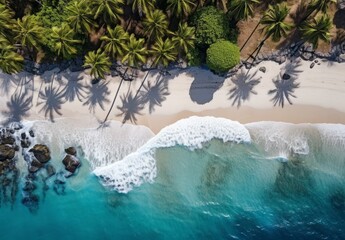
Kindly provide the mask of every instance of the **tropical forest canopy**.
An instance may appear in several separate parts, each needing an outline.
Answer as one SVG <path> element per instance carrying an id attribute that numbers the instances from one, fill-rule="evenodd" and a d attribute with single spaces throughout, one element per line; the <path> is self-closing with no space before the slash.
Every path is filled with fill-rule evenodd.
<path id="1" fill-rule="evenodd" d="M 186 61 L 190 65 L 200 65 L 212 62 L 210 68 L 219 71 L 226 71 L 239 61 L 239 56 L 237 48 L 237 22 L 251 18 L 257 12 L 261 13 L 262 17 L 259 23 L 264 34 L 261 47 L 268 38 L 278 42 L 281 37 L 285 37 L 294 29 L 299 32 L 299 38 L 317 47 L 319 40 L 330 41 L 331 18 L 326 14 L 328 7 L 335 0 L 312 0 L 302 1 L 305 8 L 298 16 L 298 20 L 287 22 L 288 15 L 290 10 L 283 1 L 237 0 L 86 0 L 0 0 L 0 67 L 4 73 L 15 73 L 21 71 L 24 63 L 24 59 L 39 62 L 57 62 L 78 57 L 83 57 L 85 67 L 91 68 L 91 75 L 96 78 L 104 78 L 113 63 L 120 62 L 128 67 L 139 68 L 144 65 L 154 67 L 166 67 L 171 63 L 180 60 Z M 215 56 L 215 55 L 236 52 L 230 56 Z M 214 59 L 222 59 L 220 67 Z M 260 51 L 260 44 L 256 50 Z M 228 47 L 232 49 L 223 50 Z M 208 51 L 211 45 L 212 49 Z"/>

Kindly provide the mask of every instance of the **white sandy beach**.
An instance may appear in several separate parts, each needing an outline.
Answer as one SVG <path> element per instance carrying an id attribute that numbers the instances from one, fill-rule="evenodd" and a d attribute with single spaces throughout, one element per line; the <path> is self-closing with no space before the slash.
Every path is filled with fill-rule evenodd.
<path id="1" fill-rule="evenodd" d="M 152 103 L 159 97 L 161 106 L 156 105 L 150 114 L 148 104 L 140 111 L 141 115 L 136 114 L 137 124 L 148 126 L 156 134 L 161 128 L 170 124 L 179 119 L 194 115 L 203 116 L 208 115 L 227 118 L 244 123 L 260 121 L 280 121 L 296 123 L 340 123 L 345 124 L 345 106 L 342 102 L 345 98 L 345 65 L 337 63 L 319 60 L 320 65 L 316 64 L 311 70 L 310 66 L 311 62 L 302 61 L 298 59 L 292 62 L 287 62 L 280 65 L 274 62 L 263 62 L 256 67 L 251 69 L 247 76 L 247 70 L 239 71 L 235 77 L 225 79 L 217 76 L 206 70 L 198 68 L 190 68 L 182 70 L 171 70 L 170 75 L 162 76 L 156 71 L 151 72 L 145 85 L 150 84 L 151 93 Z M 97 85 L 91 85 L 90 78 L 86 72 L 70 73 L 66 71 L 61 73 L 56 69 L 39 76 L 33 76 L 27 73 L 22 73 L 12 76 L 0 73 L 0 105 L 1 119 L 11 118 L 18 120 L 29 119 L 34 120 L 79 117 L 83 119 L 96 117 L 100 122 L 105 118 L 120 82 L 120 78 L 109 76 Z M 121 113 L 117 106 L 122 106 L 122 100 L 130 91 L 134 97 L 145 73 L 140 73 L 135 81 L 129 82 L 124 82 L 117 98 L 109 119 L 122 121 L 124 116 L 116 116 Z M 278 105 L 274 107 L 271 100 L 275 94 L 268 95 L 269 91 L 276 88 L 272 81 L 287 72 L 291 78 L 282 83 L 280 97 L 284 96 L 284 92 L 292 86 L 295 97 L 289 97 L 293 104 L 291 105 L 285 100 L 284 108 Z M 229 91 L 237 86 L 238 93 L 246 98 L 238 108 L 237 103 L 232 105 L 234 98 L 230 99 Z M 263 65 L 266 69 L 265 73 L 258 70 Z M 131 104 L 131 110 L 136 111 L 136 105 Z M 294 88 L 291 83 L 300 84 Z"/>

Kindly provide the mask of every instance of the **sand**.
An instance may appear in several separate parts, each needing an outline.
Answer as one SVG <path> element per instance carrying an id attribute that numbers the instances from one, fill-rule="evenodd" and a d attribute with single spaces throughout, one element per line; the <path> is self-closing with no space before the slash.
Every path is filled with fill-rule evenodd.
<path id="1" fill-rule="evenodd" d="M 155 71 L 150 72 L 148 79 L 141 90 L 146 93 L 153 106 L 150 113 L 149 103 L 142 109 L 138 109 L 137 102 L 127 101 L 129 96 L 135 95 L 145 73 L 139 72 L 136 80 L 131 82 L 124 81 L 109 119 L 122 121 L 124 116 L 118 116 L 122 112 L 117 108 L 123 106 L 127 102 L 132 116 L 137 119 L 136 124 L 145 125 L 155 132 L 179 119 L 194 115 L 223 117 L 245 123 L 260 121 L 280 121 L 296 123 L 338 123 L 345 124 L 345 64 L 330 62 L 320 60 L 310 69 L 311 62 L 296 59 L 280 65 L 270 61 L 262 63 L 249 71 L 241 69 L 236 76 L 229 78 L 220 77 L 207 70 L 198 68 L 178 69 L 169 71 L 169 75 L 164 76 Z M 102 122 L 107 114 L 120 82 L 120 76 L 109 76 L 103 81 L 96 85 L 92 85 L 87 72 L 81 72 L 71 73 L 67 71 L 60 72 L 57 68 L 40 76 L 33 76 L 27 73 L 22 73 L 11 76 L 4 74 L 0 74 L 0 117 L 5 120 L 11 118 L 15 120 L 32 119 L 42 119 L 53 120 L 59 118 L 73 118 L 77 117 L 81 119 L 95 118 Z M 267 93 L 277 88 L 272 80 L 281 79 L 284 73 L 289 73 L 290 79 L 279 82 L 278 100 L 284 98 L 284 107 L 278 104 L 275 107 L 272 98 L 276 95 Z M 285 97 L 285 93 L 290 93 L 291 106 Z M 231 89 L 235 89 L 235 97 L 230 99 Z M 266 67 L 266 72 L 259 71 L 259 67 Z M 233 103 L 236 96 L 241 96 L 239 101 Z M 134 113 L 138 110 L 141 115 Z"/>

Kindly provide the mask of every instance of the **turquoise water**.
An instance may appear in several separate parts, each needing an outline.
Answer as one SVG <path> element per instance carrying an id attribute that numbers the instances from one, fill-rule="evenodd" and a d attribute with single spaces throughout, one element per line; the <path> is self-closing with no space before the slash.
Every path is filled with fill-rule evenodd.
<path id="1" fill-rule="evenodd" d="M 278 141 L 272 139 L 269 144 L 264 141 L 262 135 L 256 133 L 251 128 L 252 143 L 235 144 L 214 140 L 204 144 L 202 149 L 192 151 L 184 146 L 177 146 L 157 149 L 155 156 L 157 168 L 157 176 L 153 184 L 145 183 L 126 194 L 121 194 L 104 187 L 92 173 L 90 167 L 84 158 L 81 171 L 75 176 L 67 180 L 64 194 L 57 194 L 53 188 L 54 177 L 47 182 L 49 189 L 43 194 L 43 185 L 37 180 L 38 188 L 34 191 L 39 197 L 39 207 L 32 212 L 21 203 L 23 192 L 19 190 L 14 206 L 1 204 L 0 213 L 0 225 L 1 239 L 169 239 L 345 239 L 345 150 L 341 141 L 327 141 L 311 130 L 302 131 L 308 145 L 308 154 L 291 153 L 289 148 L 282 156 L 278 156 L 286 146 Z"/>

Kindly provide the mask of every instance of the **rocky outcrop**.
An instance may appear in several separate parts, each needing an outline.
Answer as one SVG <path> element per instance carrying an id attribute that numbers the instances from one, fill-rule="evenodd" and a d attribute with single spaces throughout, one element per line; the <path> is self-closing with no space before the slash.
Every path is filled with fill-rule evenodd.
<path id="1" fill-rule="evenodd" d="M 32 152 L 36 159 L 41 163 L 45 163 L 49 161 L 51 159 L 50 152 L 49 148 L 45 145 L 41 144 L 36 144 L 33 148 L 28 151 L 31 152 Z"/>
<path id="2" fill-rule="evenodd" d="M 68 147 L 70 148 L 66 148 L 65 151 L 66 153 L 71 155 L 76 156 L 77 154 L 77 152 L 75 148 L 73 147 Z"/>
<path id="3" fill-rule="evenodd" d="M 80 162 L 75 156 L 68 154 L 67 154 L 63 160 L 64 161 L 62 161 L 65 167 L 65 169 L 71 173 L 75 173 L 76 170 L 79 166 L 80 168 Z"/>
<path id="4" fill-rule="evenodd" d="M 0 144 L 0 161 L 3 161 L 7 159 L 13 159 L 15 155 L 15 151 L 14 148 L 8 145 L 6 145 L 2 144 L 1 146 Z"/>

